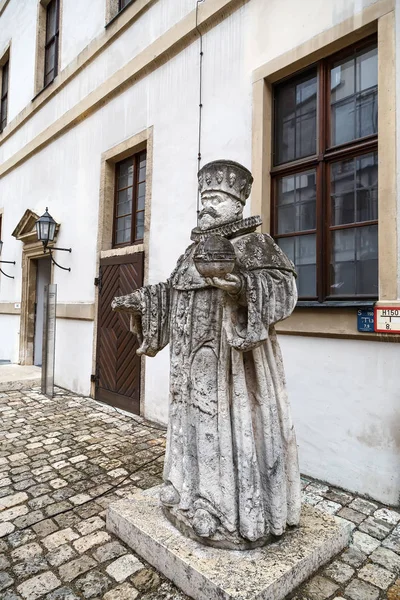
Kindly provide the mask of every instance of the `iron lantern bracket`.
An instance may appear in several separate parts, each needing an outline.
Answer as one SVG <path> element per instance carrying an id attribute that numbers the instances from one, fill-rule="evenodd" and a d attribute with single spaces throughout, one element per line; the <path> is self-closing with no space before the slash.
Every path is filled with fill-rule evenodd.
<path id="1" fill-rule="evenodd" d="M 71 268 L 64 267 L 57 263 L 54 258 L 52 252 L 53 250 L 64 251 L 71 253 L 72 249 L 71 248 L 67 248 L 49 247 L 48 249 L 51 260 L 56 266 L 63 270 L 71 272 Z M 48 244 L 44 245 L 44 253 L 46 253 L 46 247 L 47 245 Z"/>
<path id="2" fill-rule="evenodd" d="M 6 273 L 0 268 L 0 273 L 1 273 L 8 278 L 12 279 L 16 279 L 15 278 L 14 276 L 11 276 Z M 17 263 L 14 261 L 8 261 L 0 260 L 0 263 L 7 264 L 11 264 L 15 265 Z"/>

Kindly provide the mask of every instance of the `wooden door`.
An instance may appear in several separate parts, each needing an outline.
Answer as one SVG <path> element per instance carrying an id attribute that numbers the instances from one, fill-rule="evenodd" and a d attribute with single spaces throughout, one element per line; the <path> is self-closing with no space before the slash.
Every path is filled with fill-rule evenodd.
<path id="1" fill-rule="evenodd" d="M 114 297 L 128 294 L 143 285 L 143 253 L 136 253 L 129 255 L 112 257 L 101 260 L 99 278 L 99 301 L 96 369 L 96 389 L 95 398 L 100 401 L 136 414 L 140 414 L 140 357 L 135 353 L 138 347 L 136 337 L 130 330 L 130 320 L 127 314 L 113 312 L 111 308 L 111 303 Z"/>

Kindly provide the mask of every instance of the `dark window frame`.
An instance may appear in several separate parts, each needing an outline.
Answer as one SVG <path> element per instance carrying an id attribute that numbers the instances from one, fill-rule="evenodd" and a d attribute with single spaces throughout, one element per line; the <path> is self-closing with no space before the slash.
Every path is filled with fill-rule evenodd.
<path id="1" fill-rule="evenodd" d="M 128 246 L 142 244 L 145 238 L 136 238 L 137 215 L 142 212 L 145 217 L 145 212 L 146 206 L 142 209 L 138 210 L 138 189 L 140 183 L 145 183 L 147 189 L 147 148 L 142 149 L 115 164 L 114 206 L 113 217 L 113 225 L 112 248 L 120 248 Z M 129 241 L 121 243 L 116 242 L 117 223 L 118 219 L 131 215 L 131 236 Z M 119 188 L 118 185 L 120 164 L 132 159 L 134 175 L 132 185 Z M 117 216 L 118 198 L 118 193 L 128 188 L 132 188 L 132 205 L 131 212 L 124 215 Z M 140 162 L 143 155 L 145 156 L 146 164 L 146 171 L 144 180 L 139 180 Z M 143 227 L 143 236 L 144 234 L 144 225 Z"/>
<path id="2" fill-rule="evenodd" d="M 46 21 L 45 36 L 44 59 L 44 65 L 43 84 L 44 88 L 54 81 L 58 74 L 59 50 L 59 37 L 60 15 L 60 0 L 50 0 L 46 7 Z M 56 21 L 55 32 L 47 41 L 47 35 L 49 26 L 49 22 L 50 7 L 54 4 L 55 5 Z M 52 46 L 54 46 L 54 67 L 46 73 L 47 57 Z M 47 79 L 47 75 L 53 70 L 53 76 L 51 79 Z"/>
<path id="3" fill-rule="evenodd" d="M 9 79 L 9 58 L 7 58 L 1 68 L 1 78 L 0 111 L 0 133 L 4 130 L 7 124 L 8 120 L 8 101 Z M 6 116 L 4 122 L 1 117 L 3 113 L 3 108 L 5 105 L 5 110 Z M 7 85 L 3 84 L 6 80 Z M 4 76 L 6 72 L 7 77 Z"/>
<path id="4" fill-rule="evenodd" d="M 351 295 L 347 294 L 329 294 L 331 243 L 330 231 L 378 224 L 378 219 L 335 226 L 330 225 L 330 167 L 333 162 L 358 157 L 378 151 L 378 133 L 359 138 L 336 146 L 330 144 L 331 123 L 330 116 L 330 72 L 335 62 L 351 57 L 355 53 L 377 44 L 377 36 L 375 34 L 348 47 L 333 55 L 314 63 L 274 84 L 274 88 L 281 84 L 304 76 L 309 72 L 316 70 L 317 76 L 317 116 L 316 151 L 314 155 L 280 164 L 274 166 L 276 131 L 276 109 L 275 94 L 273 89 L 272 157 L 271 178 L 271 234 L 277 242 L 282 237 L 292 237 L 316 233 L 316 296 L 302 296 L 299 300 L 305 304 L 324 304 L 353 301 L 378 300 L 378 295 L 366 294 Z M 278 234 L 277 223 L 277 184 L 281 176 L 294 175 L 308 169 L 316 169 L 316 230 L 296 231 L 285 234 Z"/>
<path id="5" fill-rule="evenodd" d="M 129 5 L 135 1 L 136 0 L 118 0 L 118 13 L 119 13 L 123 10 Z"/>

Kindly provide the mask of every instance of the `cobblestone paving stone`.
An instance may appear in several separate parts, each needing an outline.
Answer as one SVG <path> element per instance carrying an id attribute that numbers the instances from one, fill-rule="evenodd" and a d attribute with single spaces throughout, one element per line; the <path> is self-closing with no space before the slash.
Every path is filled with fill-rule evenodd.
<path id="1" fill-rule="evenodd" d="M 185 596 L 114 536 L 105 530 L 105 510 L 110 503 L 127 496 L 139 488 L 145 489 L 161 483 L 166 430 L 139 417 L 130 417 L 94 401 L 58 389 L 53 399 L 45 398 L 37 387 L 28 390 L 0 392 L 0 600 L 75 600 L 79 599 L 106 600 L 187 600 Z M 292 594 L 286 600 L 400 600 L 395 590 L 400 588 L 400 512 L 319 482 L 302 477 L 304 501 L 353 525 L 353 538 L 350 546 Z"/>

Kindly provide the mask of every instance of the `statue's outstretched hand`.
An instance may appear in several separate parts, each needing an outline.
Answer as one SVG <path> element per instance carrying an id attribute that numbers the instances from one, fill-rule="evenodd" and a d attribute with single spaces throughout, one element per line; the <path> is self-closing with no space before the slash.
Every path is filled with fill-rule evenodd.
<path id="1" fill-rule="evenodd" d="M 111 305 L 113 310 L 131 313 L 140 313 L 140 296 L 135 292 L 127 295 L 114 298 Z"/>
<path id="2" fill-rule="evenodd" d="M 206 281 L 208 284 L 221 289 L 231 294 L 237 294 L 241 291 L 242 283 L 240 277 L 236 275 L 232 274 L 228 274 L 223 278 L 214 277 L 212 278 L 207 278 Z"/>

